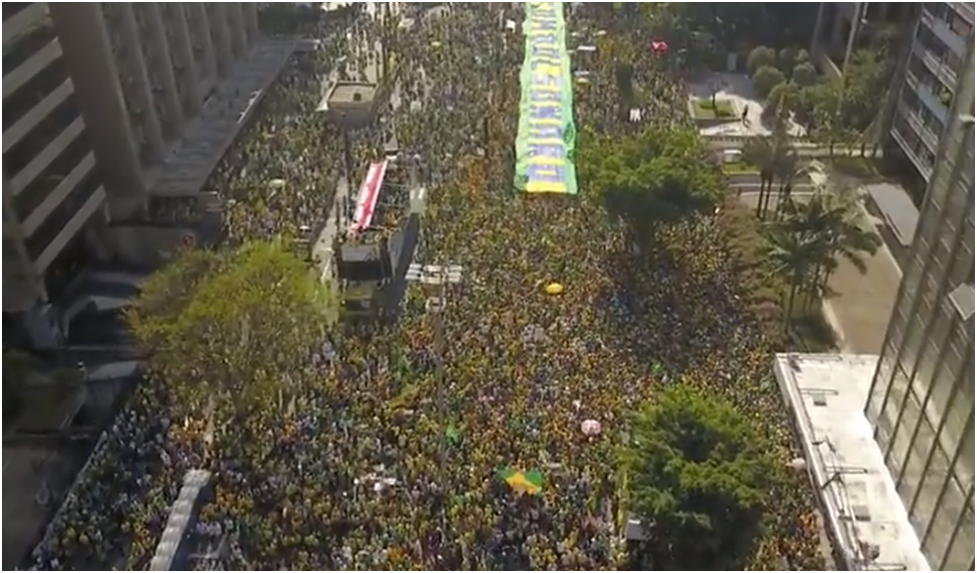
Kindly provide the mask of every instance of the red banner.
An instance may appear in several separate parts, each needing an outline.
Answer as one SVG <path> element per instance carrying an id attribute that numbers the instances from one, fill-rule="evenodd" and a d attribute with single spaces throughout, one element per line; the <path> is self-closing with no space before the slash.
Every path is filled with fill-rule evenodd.
<path id="1" fill-rule="evenodd" d="M 350 226 L 349 233 L 356 234 L 371 225 L 380 193 L 388 163 L 385 159 L 384 161 L 370 164 L 367 175 L 360 187 L 353 219 Z"/>

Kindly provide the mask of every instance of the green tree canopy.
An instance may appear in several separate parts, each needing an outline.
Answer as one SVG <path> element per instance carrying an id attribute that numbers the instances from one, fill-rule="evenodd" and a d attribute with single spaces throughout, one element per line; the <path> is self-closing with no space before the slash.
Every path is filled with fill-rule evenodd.
<path id="1" fill-rule="evenodd" d="M 127 319 L 137 339 L 147 353 L 149 370 L 158 381 L 166 384 L 178 406 L 182 405 L 189 413 L 207 406 L 231 406 L 235 412 L 247 411 L 258 402 L 299 392 L 308 380 L 311 354 L 324 339 L 331 300 L 329 293 L 310 273 L 307 265 L 279 242 L 246 244 L 233 252 L 219 254 L 205 251 L 193 251 L 182 253 L 146 281 L 139 296 L 128 312 Z"/>
<path id="2" fill-rule="evenodd" d="M 589 129 L 583 130 L 577 146 L 577 168 L 578 178 L 589 196 L 603 202 L 611 213 L 630 223 L 637 232 L 656 221 L 670 221 L 695 212 L 711 208 L 722 196 L 722 178 L 718 167 L 711 163 L 707 152 L 694 129 L 651 125 L 638 134 L 621 137 L 603 136 Z"/>
<path id="3" fill-rule="evenodd" d="M 816 68 L 809 62 L 796 63 L 791 71 L 791 81 L 802 88 L 813 86 L 817 84 L 819 79 Z"/>
<path id="4" fill-rule="evenodd" d="M 811 23 L 816 17 L 818 3 L 756 3 L 736 2 L 724 3 L 718 2 L 706 3 L 686 2 L 673 4 L 678 8 L 688 30 L 708 32 L 714 35 L 723 48 L 732 49 L 742 45 L 809 45 L 812 29 Z"/>
<path id="5" fill-rule="evenodd" d="M 880 237 L 865 225 L 857 196 L 852 190 L 842 187 L 835 186 L 818 191 L 806 201 L 796 201 L 788 196 L 782 197 L 779 209 L 781 217 L 769 226 L 770 256 L 791 285 L 786 306 L 788 313 L 792 311 L 796 294 L 803 292 L 814 298 L 822 296 L 831 275 L 837 267 L 839 259 L 845 259 L 862 272 L 866 271 L 863 256 L 875 254 L 882 243 Z"/>
<path id="6" fill-rule="evenodd" d="M 632 422 L 630 443 L 621 450 L 620 459 L 627 477 L 629 511 L 642 520 L 649 537 L 637 556 L 641 566 L 658 570 L 735 570 L 751 549 L 755 535 L 759 532 L 763 513 L 765 486 L 774 474 L 774 467 L 763 442 L 747 419 L 724 400 L 695 391 L 683 382 L 665 389 L 658 400 L 642 408 Z"/>
<path id="7" fill-rule="evenodd" d="M 772 91 L 777 86 L 786 82 L 787 78 L 779 69 L 773 66 L 761 66 L 753 76 L 754 89 L 759 97 L 765 99 Z"/>
<path id="8" fill-rule="evenodd" d="M 764 46 L 758 46 L 750 51 L 747 60 L 747 69 L 752 76 L 761 68 L 766 67 L 775 67 L 777 64 L 777 52 L 771 48 Z"/>

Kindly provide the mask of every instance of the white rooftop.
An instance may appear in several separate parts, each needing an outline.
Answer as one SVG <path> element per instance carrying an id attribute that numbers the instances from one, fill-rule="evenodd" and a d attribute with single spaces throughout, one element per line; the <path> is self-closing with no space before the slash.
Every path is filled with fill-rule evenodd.
<path id="1" fill-rule="evenodd" d="M 808 468 L 826 511 L 825 519 L 831 534 L 844 554 L 848 570 L 891 570 L 929 571 L 930 567 L 921 551 L 919 542 L 872 433 L 872 428 L 863 413 L 878 359 L 876 355 L 824 354 L 778 354 L 775 358 L 775 373 L 786 401 L 790 406 L 802 441 Z M 878 551 L 877 559 L 870 559 L 875 547 Z"/>

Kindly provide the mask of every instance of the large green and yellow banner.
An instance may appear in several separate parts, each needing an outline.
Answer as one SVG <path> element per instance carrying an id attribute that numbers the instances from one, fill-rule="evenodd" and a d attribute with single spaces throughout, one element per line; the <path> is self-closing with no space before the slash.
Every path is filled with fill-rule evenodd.
<path id="1" fill-rule="evenodd" d="M 573 161 L 575 140 L 572 100 L 573 86 L 569 56 L 566 46 L 566 28 L 562 2 L 530 2 L 525 4 L 525 19 L 523 25 L 525 44 L 525 54 L 520 77 L 521 85 L 521 99 L 516 151 L 515 188 L 528 193 L 546 193 L 577 194 L 577 185 Z"/>

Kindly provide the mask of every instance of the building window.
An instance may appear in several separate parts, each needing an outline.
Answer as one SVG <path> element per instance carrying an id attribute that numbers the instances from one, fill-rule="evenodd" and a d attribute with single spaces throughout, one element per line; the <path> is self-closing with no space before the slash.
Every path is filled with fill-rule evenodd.
<path id="1" fill-rule="evenodd" d="M 69 97 L 58 105 L 23 138 L 3 154 L 3 163 L 4 171 L 11 176 L 18 174 L 48 145 L 79 117 L 79 112 L 73 98 Z"/>
<path id="2" fill-rule="evenodd" d="M 4 2 L 2 5 L 2 17 L 3 21 L 8 20 L 33 4 L 33 2 Z"/>
<path id="3" fill-rule="evenodd" d="M 56 37 L 49 17 L 45 17 L 10 43 L 4 40 L 4 52 L 2 60 L 2 71 L 4 76 L 12 72 L 43 48 L 52 42 Z"/>
<path id="4" fill-rule="evenodd" d="M 84 204 L 95 192 L 101 184 L 97 169 L 93 169 L 67 196 L 51 213 L 32 235 L 26 239 L 27 250 L 32 260 L 37 260 L 47 247 L 64 228 L 67 223 L 79 212 Z"/>
<path id="5" fill-rule="evenodd" d="M 952 31 L 963 39 L 967 39 L 973 31 L 973 25 L 962 16 L 955 11 L 951 11 L 949 22 L 949 26 Z"/>
<path id="6" fill-rule="evenodd" d="M 940 20 L 944 20 L 946 19 L 948 7 L 946 3 L 942 2 L 923 2 L 923 9 L 934 18 Z"/>
<path id="7" fill-rule="evenodd" d="M 63 149 L 47 168 L 14 197 L 13 204 L 17 216 L 24 222 L 48 197 L 54 190 L 71 172 L 91 150 L 86 137 L 82 134 L 77 137 Z"/>
<path id="8" fill-rule="evenodd" d="M 3 131 L 7 131 L 11 127 L 67 79 L 63 60 L 60 56 L 48 66 L 36 74 L 22 86 L 3 99 L 3 105 L 5 109 L 2 114 Z"/>

